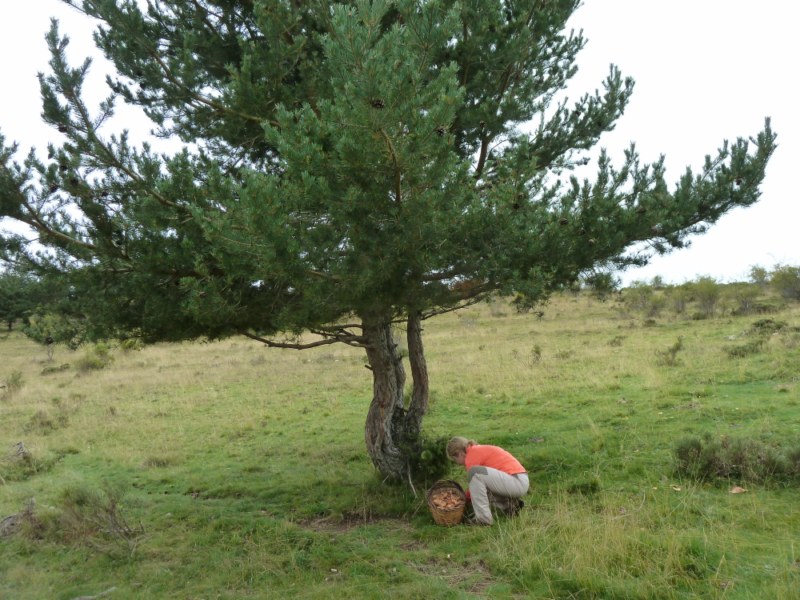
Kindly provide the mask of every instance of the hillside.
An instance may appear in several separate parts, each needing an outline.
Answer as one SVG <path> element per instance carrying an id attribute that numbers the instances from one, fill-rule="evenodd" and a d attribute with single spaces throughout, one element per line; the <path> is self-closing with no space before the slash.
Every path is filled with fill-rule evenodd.
<path id="1" fill-rule="evenodd" d="M 20 599 L 95 597 L 168 598 L 795 598 L 800 585 L 800 514 L 796 509 L 800 467 L 800 305 L 760 297 L 772 313 L 735 315 L 735 302 L 703 316 L 695 305 L 677 314 L 666 301 L 657 311 L 636 305 L 629 290 L 602 303 L 585 293 L 557 296 L 539 312 L 519 313 L 501 300 L 425 322 L 433 404 L 424 424 L 429 438 L 462 435 L 510 449 L 530 471 L 532 487 L 521 515 L 486 528 L 434 526 L 420 489 L 390 487 L 379 482 L 364 449 L 363 426 L 372 389 L 362 352 L 344 345 L 303 352 L 269 350 L 244 339 L 153 346 L 130 351 L 114 346 L 52 351 L 11 332 L 0 341 L 0 412 L 0 518 L 14 516 L 0 532 L 0 597 Z M 697 467 L 680 472 L 676 449 L 699 443 L 711 451 L 740 448 L 739 460 L 759 463 L 742 477 Z M 463 473 L 454 467 L 449 476 L 464 482 Z"/>

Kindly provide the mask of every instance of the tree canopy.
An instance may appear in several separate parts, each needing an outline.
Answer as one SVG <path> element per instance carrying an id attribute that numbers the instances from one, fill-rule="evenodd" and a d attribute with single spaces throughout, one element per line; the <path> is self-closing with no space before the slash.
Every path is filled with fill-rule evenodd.
<path id="1" fill-rule="evenodd" d="M 36 235 L 4 234 L 3 259 L 47 278 L 63 278 L 80 299 L 89 337 L 136 335 L 148 341 L 245 335 L 270 345 L 302 348 L 339 341 L 366 349 L 375 392 L 367 419 L 367 448 L 381 473 L 399 479 L 406 463 L 399 441 L 418 435 L 429 389 L 419 322 L 494 294 L 513 295 L 522 306 L 531 306 L 596 267 L 643 264 L 651 253 L 676 249 L 734 207 L 754 204 L 776 139 L 768 122 L 757 136 L 723 143 L 697 174 L 688 169 L 672 187 L 665 179 L 663 158 L 644 164 L 632 145 L 618 167 L 601 151 L 592 180 L 571 173 L 623 113 L 634 85 L 612 65 L 601 89 L 572 101 L 562 96 L 586 40 L 564 26 L 579 0 L 362 0 L 332 4 L 320 1 L 260 0 L 65 0 L 99 22 L 94 41 L 117 70 L 108 80 L 109 98 L 97 107 L 88 106 L 81 92 L 90 61 L 71 67 L 64 56 L 68 41 L 54 23 L 46 38 L 52 55 L 51 73 L 40 75 L 44 118 L 58 132 L 45 160 L 32 152 L 21 164 L 15 161 L 17 147 L 0 137 L 0 214 L 28 225 Z M 186 148 L 170 156 L 131 146 L 127 133 L 107 133 L 108 123 L 119 100 L 142 107 L 160 136 L 182 139 Z M 391 325 L 406 322 L 413 387 L 410 400 L 404 400 L 405 372 L 391 334 Z M 306 331 L 318 334 L 312 341 L 290 337 Z"/>

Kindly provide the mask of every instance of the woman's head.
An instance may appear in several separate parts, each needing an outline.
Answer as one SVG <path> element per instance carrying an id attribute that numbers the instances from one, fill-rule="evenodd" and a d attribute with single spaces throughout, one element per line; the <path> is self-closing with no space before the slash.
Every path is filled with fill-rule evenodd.
<path id="1" fill-rule="evenodd" d="M 452 460 L 460 464 L 463 464 L 463 459 L 469 446 L 476 445 L 475 440 L 469 440 L 463 437 L 456 436 L 450 439 L 446 449 L 448 457 Z"/>

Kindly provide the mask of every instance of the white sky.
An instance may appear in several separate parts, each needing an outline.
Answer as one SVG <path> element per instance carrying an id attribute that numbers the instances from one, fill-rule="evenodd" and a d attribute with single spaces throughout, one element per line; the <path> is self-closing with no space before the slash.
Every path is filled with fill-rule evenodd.
<path id="1" fill-rule="evenodd" d="M 588 43 L 578 60 L 580 70 L 568 91 L 573 99 L 600 86 L 611 62 L 619 66 L 623 74 L 636 80 L 633 98 L 615 130 L 600 140 L 619 164 L 623 150 L 634 140 L 643 161 L 652 162 L 662 153 L 666 155 L 667 179 L 675 182 L 687 166 L 700 167 L 706 154 L 714 154 L 724 140 L 759 133 L 765 117 L 770 116 L 780 144 L 769 165 L 761 199 L 754 207 L 732 211 L 705 235 L 693 239 L 691 247 L 653 260 L 649 266 L 624 273 L 623 281 L 648 280 L 657 275 L 674 284 L 707 274 L 721 281 L 744 280 L 753 264 L 770 268 L 777 264 L 800 265 L 800 208 L 793 173 L 800 170 L 800 68 L 800 35 L 796 34 L 800 3 L 786 0 L 586 0 L 570 22 L 572 27 L 583 30 Z M 58 140 L 58 134 L 41 124 L 37 71 L 47 71 L 48 55 L 44 38 L 51 15 L 60 19 L 62 32 L 72 37 L 69 54 L 75 64 L 94 51 L 91 23 L 58 0 L 4 0 L 0 29 L 0 83 L 0 128 L 8 140 L 17 140 L 25 153 L 32 145 L 43 150 L 48 140 Z M 147 125 L 133 120 L 125 123 L 136 139 L 137 128 L 144 134 Z M 95 83 L 101 86 L 103 69 L 101 59 L 95 59 Z M 95 97 L 106 96 L 103 89 Z"/>

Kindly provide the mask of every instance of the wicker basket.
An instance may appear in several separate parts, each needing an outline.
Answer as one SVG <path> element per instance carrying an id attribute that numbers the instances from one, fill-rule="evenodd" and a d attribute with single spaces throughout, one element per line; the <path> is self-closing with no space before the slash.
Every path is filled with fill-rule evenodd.
<path id="1" fill-rule="evenodd" d="M 466 503 L 466 495 L 463 489 L 456 481 L 450 480 L 439 480 L 427 491 L 427 503 L 436 525 L 451 526 L 459 524 L 462 520 L 464 514 Z M 448 509 L 444 509 L 436 506 L 433 502 L 433 498 L 437 491 L 447 489 L 454 491 L 460 501 L 454 508 Z"/>

